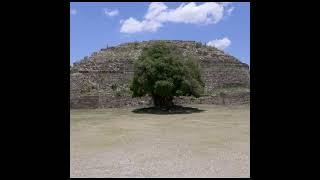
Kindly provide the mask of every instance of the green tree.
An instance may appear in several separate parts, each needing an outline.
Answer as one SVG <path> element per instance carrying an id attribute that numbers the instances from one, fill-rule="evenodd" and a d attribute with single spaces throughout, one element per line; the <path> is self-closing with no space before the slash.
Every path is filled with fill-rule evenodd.
<path id="1" fill-rule="evenodd" d="M 200 70 L 199 66 L 195 58 L 187 57 L 189 58 L 184 58 L 177 48 L 164 42 L 153 42 L 150 46 L 144 48 L 140 56 L 134 65 L 134 76 L 130 88 L 133 93 L 133 97 L 140 97 L 146 95 L 152 96 L 154 105 L 158 107 L 169 107 L 173 106 L 173 96 L 193 96 L 198 97 L 203 93 L 204 85 L 201 79 Z"/>

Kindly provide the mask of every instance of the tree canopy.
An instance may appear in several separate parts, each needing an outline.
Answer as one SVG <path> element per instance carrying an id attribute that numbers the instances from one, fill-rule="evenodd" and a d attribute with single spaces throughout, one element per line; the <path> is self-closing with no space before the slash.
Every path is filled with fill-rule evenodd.
<path id="1" fill-rule="evenodd" d="M 194 57 L 183 57 L 181 52 L 175 47 L 164 42 L 154 42 L 148 47 L 144 48 L 140 56 L 134 65 L 134 75 L 133 80 L 130 86 L 130 90 L 133 91 L 133 97 L 139 97 L 147 95 L 152 96 L 155 106 L 167 107 L 173 105 L 172 101 L 174 96 L 192 96 L 199 97 L 203 92 L 204 84 L 201 78 L 200 70 L 198 62 Z"/>

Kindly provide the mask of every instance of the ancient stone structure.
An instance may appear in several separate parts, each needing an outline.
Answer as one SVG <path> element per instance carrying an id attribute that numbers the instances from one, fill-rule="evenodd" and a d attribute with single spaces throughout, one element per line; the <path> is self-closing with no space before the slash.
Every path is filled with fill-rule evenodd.
<path id="1" fill-rule="evenodd" d="M 96 108 L 117 107 L 128 106 L 147 105 L 151 103 L 150 97 L 136 98 L 131 98 L 129 88 L 129 84 L 133 76 L 133 63 L 139 56 L 143 48 L 150 45 L 151 41 L 145 41 L 141 42 L 135 42 L 122 44 L 118 46 L 102 49 L 98 52 L 93 53 L 90 57 L 86 57 L 82 60 L 74 64 L 70 68 L 70 104 L 71 108 Z M 198 58 L 200 62 L 202 77 L 205 83 L 205 91 L 208 96 L 197 98 L 191 102 L 190 97 L 175 98 L 176 104 L 191 103 L 221 104 L 221 96 L 210 96 L 210 92 L 220 88 L 239 87 L 249 88 L 249 69 L 248 65 L 241 62 L 234 57 L 223 52 L 213 47 L 202 45 L 200 42 L 190 41 L 169 40 L 164 42 L 172 44 L 182 51 L 183 56 L 194 56 Z M 249 91 L 233 95 L 227 95 L 225 103 L 244 103 L 249 102 L 250 98 Z"/>

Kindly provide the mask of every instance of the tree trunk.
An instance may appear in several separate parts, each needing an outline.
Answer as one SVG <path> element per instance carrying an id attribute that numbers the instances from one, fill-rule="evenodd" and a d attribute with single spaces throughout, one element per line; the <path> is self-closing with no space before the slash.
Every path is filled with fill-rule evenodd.
<path id="1" fill-rule="evenodd" d="M 162 96 L 154 95 L 152 96 L 154 104 L 155 107 L 168 108 L 173 106 L 174 105 L 173 102 L 173 97 L 171 96 Z"/>

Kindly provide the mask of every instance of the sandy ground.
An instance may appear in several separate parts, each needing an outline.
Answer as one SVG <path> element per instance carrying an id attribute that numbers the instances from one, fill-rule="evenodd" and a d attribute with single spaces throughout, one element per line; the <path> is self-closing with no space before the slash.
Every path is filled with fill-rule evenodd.
<path id="1" fill-rule="evenodd" d="M 205 112 L 186 114 L 163 115 L 147 114 L 138 114 L 131 112 L 133 108 L 87 110 L 71 110 L 71 160 L 71 177 L 249 177 L 249 158 L 249 141 L 250 135 L 249 131 L 250 113 L 249 106 L 226 107 L 210 105 L 196 105 Z"/>

